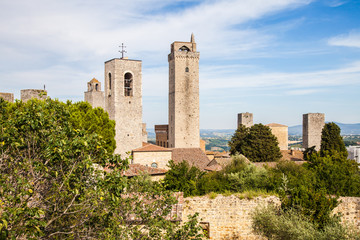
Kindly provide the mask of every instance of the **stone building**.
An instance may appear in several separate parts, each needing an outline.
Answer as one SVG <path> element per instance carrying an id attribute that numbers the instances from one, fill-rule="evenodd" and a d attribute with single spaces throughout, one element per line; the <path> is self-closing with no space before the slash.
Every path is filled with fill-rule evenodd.
<path id="1" fill-rule="evenodd" d="M 14 94 L 12 93 L 4 93 L 0 92 L 0 98 L 2 98 L 6 101 L 10 102 L 14 102 Z"/>
<path id="2" fill-rule="evenodd" d="M 249 127 L 253 126 L 253 113 L 245 112 L 247 113 L 239 113 L 238 116 L 238 122 L 237 127 L 241 124 L 247 126 L 245 127 Z"/>
<path id="3" fill-rule="evenodd" d="M 325 124 L 325 114 L 323 113 L 309 113 L 307 114 L 303 114 L 303 148 L 309 148 L 315 146 L 316 151 L 320 150 L 322 130 Z"/>
<path id="4" fill-rule="evenodd" d="M 105 109 L 109 114 L 110 119 L 115 120 L 116 124 L 115 128 L 116 134 L 115 133 L 116 146 L 115 153 L 124 155 L 126 153 L 134 149 L 142 147 L 143 138 L 142 109 L 142 62 L 138 60 L 131 60 L 124 58 L 116 58 L 105 62 Z"/>
<path id="5" fill-rule="evenodd" d="M 165 125 L 155 125 L 156 141 L 156 145 L 163 147 L 169 148 L 168 141 L 168 125 L 166 124 L 167 125 L 163 124 Z"/>
<path id="6" fill-rule="evenodd" d="M 96 107 L 100 107 L 104 109 L 104 105 L 105 101 L 104 97 L 104 93 L 105 92 L 101 91 L 101 84 L 97 79 L 93 78 L 92 80 L 88 82 L 88 91 L 84 93 L 84 100 L 90 103 L 94 108 Z"/>
<path id="7" fill-rule="evenodd" d="M 199 113 L 199 59 L 200 53 L 196 51 L 196 45 L 193 33 L 190 42 L 179 42 L 177 41 L 171 44 L 171 52 L 168 56 L 169 68 L 169 147 L 174 148 L 200 148 Z"/>
<path id="8" fill-rule="evenodd" d="M 288 150 L 288 126 L 280 124 L 275 123 L 271 123 L 266 125 L 267 126 L 271 129 L 273 135 L 277 138 L 279 145 L 280 150 Z"/>
<path id="9" fill-rule="evenodd" d="M 21 96 L 21 100 L 24 102 L 26 102 L 31 99 L 34 98 L 42 100 L 45 100 L 47 97 L 47 92 L 46 90 L 36 89 L 23 89 L 20 94 Z"/>

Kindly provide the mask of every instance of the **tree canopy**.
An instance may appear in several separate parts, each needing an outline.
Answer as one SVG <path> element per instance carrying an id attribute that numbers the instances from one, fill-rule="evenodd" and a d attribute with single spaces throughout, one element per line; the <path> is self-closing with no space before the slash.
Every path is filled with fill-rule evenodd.
<path id="1" fill-rule="evenodd" d="M 343 140 L 343 139 L 340 134 L 341 131 L 339 126 L 332 122 L 325 124 L 322 130 L 321 142 L 320 155 L 323 156 L 337 152 L 344 155 L 346 158 L 348 154 Z"/>
<path id="2" fill-rule="evenodd" d="M 261 124 L 256 124 L 251 127 L 247 129 L 244 125 L 240 125 L 234 134 L 229 142 L 230 149 L 230 153 L 233 154 L 237 153 L 242 154 L 250 160 L 254 162 L 266 162 L 275 161 L 279 160 L 282 156 L 279 148 L 277 139 L 272 133 L 270 128 Z"/>
<path id="3" fill-rule="evenodd" d="M 190 222 L 180 225 L 171 221 L 168 216 L 176 200 L 173 193 L 165 190 L 156 183 L 144 190 L 138 181 L 130 181 L 122 174 L 128 163 L 127 159 L 123 159 L 109 151 L 109 143 L 98 128 L 92 128 L 98 121 L 86 104 L 63 103 L 56 100 L 31 100 L 25 103 L 20 101 L 9 103 L 0 99 L 0 234 L 0 239 L 156 239 L 178 239 L 199 238 L 196 216 L 192 216 Z M 108 128 L 113 128 L 112 122 L 108 118 L 106 113 L 99 116 Z M 106 129 L 110 134 L 114 129 Z"/>

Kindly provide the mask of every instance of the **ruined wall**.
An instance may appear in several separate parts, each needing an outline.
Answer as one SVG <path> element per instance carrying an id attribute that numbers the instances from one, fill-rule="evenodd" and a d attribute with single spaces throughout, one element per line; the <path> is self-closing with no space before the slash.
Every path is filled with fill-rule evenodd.
<path id="1" fill-rule="evenodd" d="M 200 222 L 202 222 L 202 225 L 208 226 L 210 239 L 222 240 L 229 239 L 241 239 L 245 240 L 260 239 L 265 239 L 252 233 L 252 222 L 251 215 L 257 206 L 265 206 L 269 204 L 273 204 L 276 206 L 280 206 L 280 198 L 273 196 L 265 198 L 258 197 L 251 200 L 245 199 L 240 199 L 234 195 L 228 196 L 223 196 L 219 194 L 214 199 L 210 199 L 209 196 L 195 197 L 190 197 L 184 198 L 182 205 L 182 220 L 186 221 L 189 214 L 199 213 Z M 344 222 L 351 223 L 360 229 L 360 198 L 352 197 L 339 197 L 339 204 L 333 211 L 334 214 L 338 213 L 342 214 L 341 220 Z"/>
<path id="2" fill-rule="evenodd" d="M 41 100 L 45 100 L 47 97 L 47 92 L 46 90 L 32 89 L 25 89 L 21 90 L 21 99 L 24 103 L 32 98 L 40 99 Z"/>
<path id="3" fill-rule="evenodd" d="M 14 94 L 12 93 L 4 93 L 0 92 L 0 98 L 2 98 L 6 101 L 10 102 L 14 102 Z"/>
<path id="4" fill-rule="evenodd" d="M 342 215 L 341 219 L 343 223 L 349 223 L 356 226 L 359 230 L 360 228 L 360 198 L 358 197 L 340 197 L 338 201 L 341 203 L 333 210 L 333 214 L 339 213 L 343 214 Z"/>
<path id="5" fill-rule="evenodd" d="M 239 237 L 238 239 L 250 240 L 255 239 L 264 239 L 252 233 L 252 226 L 251 228 L 252 220 L 251 215 L 258 205 L 263 206 L 270 204 L 280 205 L 280 201 L 277 197 L 273 196 L 265 198 L 259 197 L 251 200 L 245 199 L 240 199 L 234 195 L 228 196 L 217 195 L 217 197 L 211 200 L 208 196 L 196 197 L 189 197 L 184 199 L 182 216 L 183 220 L 186 220 L 188 215 L 199 212 L 200 221 L 208 225 L 210 231 L 209 232 L 210 239 L 231 239 L 231 237 Z"/>

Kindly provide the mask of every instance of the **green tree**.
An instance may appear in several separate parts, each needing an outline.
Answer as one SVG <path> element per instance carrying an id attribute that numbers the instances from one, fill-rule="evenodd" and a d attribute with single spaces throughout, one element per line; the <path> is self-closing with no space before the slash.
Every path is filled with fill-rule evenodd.
<path id="1" fill-rule="evenodd" d="M 239 126 L 228 145 L 231 147 L 230 153 L 233 154 L 236 152 L 242 154 L 252 161 L 255 162 L 266 162 L 275 161 L 279 160 L 282 156 L 279 148 L 277 139 L 272 133 L 270 128 L 261 124 L 255 124 L 249 129 L 242 125 Z"/>
<path id="2" fill-rule="evenodd" d="M 111 155 L 114 151 L 116 146 L 115 138 L 115 121 L 109 119 L 108 113 L 101 108 L 94 108 L 87 102 L 78 102 L 73 104 L 70 102 L 66 102 L 70 110 L 70 120 L 73 126 L 77 129 L 82 129 L 90 133 L 95 133 L 101 137 L 106 143 L 105 148 Z"/>
<path id="3" fill-rule="evenodd" d="M 244 146 L 246 146 L 247 142 L 246 143 L 249 132 L 249 128 L 242 124 L 240 124 L 232 137 L 228 144 L 230 148 L 230 153 L 231 155 L 235 155 L 237 153 L 243 153 L 244 151 Z"/>
<path id="4" fill-rule="evenodd" d="M 107 150 L 108 144 L 102 136 L 86 128 L 80 128 L 73 120 L 73 107 L 71 103 L 65 103 L 48 99 L 44 101 L 32 100 L 25 103 L 20 101 L 10 103 L 0 100 L 0 237 L 13 239 L 156 239 L 171 237 L 177 234 L 198 238 L 196 222 L 186 226 L 169 221 L 168 216 L 176 200 L 172 192 L 163 190 L 159 185 L 151 187 L 148 192 L 138 187 L 131 188 L 129 184 L 135 184 L 122 175 L 123 171 L 127 167 L 128 161 L 120 159 L 119 155 L 113 155 Z M 109 169 L 104 172 L 103 168 Z"/>
<path id="5" fill-rule="evenodd" d="M 338 152 L 342 154 L 346 157 L 348 156 L 348 155 L 343 139 L 340 134 L 340 128 L 334 123 L 333 122 L 325 124 L 322 130 L 321 142 L 320 155 L 324 156 L 328 154 L 330 155 L 335 152 Z"/>
<path id="6" fill-rule="evenodd" d="M 317 181 L 321 186 L 325 188 L 328 194 L 334 194 L 340 196 L 360 196 L 360 173 L 359 164 L 354 160 L 347 159 L 347 157 L 343 154 L 335 151 L 332 155 L 328 155 L 323 157 L 319 156 L 319 154 L 310 156 L 309 162 L 311 163 L 305 166 L 314 173 L 317 179 Z"/>
<path id="7" fill-rule="evenodd" d="M 187 161 L 183 161 L 177 164 L 171 160 L 168 165 L 170 169 L 166 174 L 164 180 L 164 185 L 166 189 L 174 191 L 179 191 L 183 192 L 185 197 L 197 194 L 197 183 L 205 173 L 201 171 L 201 170 L 194 166 L 190 166 Z"/>

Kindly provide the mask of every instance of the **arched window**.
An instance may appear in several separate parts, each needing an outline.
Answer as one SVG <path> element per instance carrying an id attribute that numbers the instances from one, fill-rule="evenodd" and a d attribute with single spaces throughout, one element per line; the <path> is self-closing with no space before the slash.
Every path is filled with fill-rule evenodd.
<path id="1" fill-rule="evenodd" d="M 189 72 L 189 68 L 187 66 L 185 69 L 185 72 Z"/>
<path id="2" fill-rule="evenodd" d="M 95 85 L 95 90 L 98 91 L 98 84 Z"/>
<path id="3" fill-rule="evenodd" d="M 128 72 L 128 73 L 125 74 L 124 79 L 124 95 L 127 96 L 133 96 L 133 78 L 132 74 Z"/>
<path id="4" fill-rule="evenodd" d="M 108 74 L 109 80 L 109 88 L 111 91 L 111 81 L 112 81 L 111 77 L 111 73 Z"/>
<path id="5" fill-rule="evenodd" d="M 157 163 L 153 162 L 151 165 L 151 167 L 156 168 L 158 167 Z"/>
<path id="6" fill-rule="evenodd" d="M 188 47 L 184 46 L 183 46 L 179 48 L 179 51 L 184 51 L 189 52 L 190 50 Z"/>

